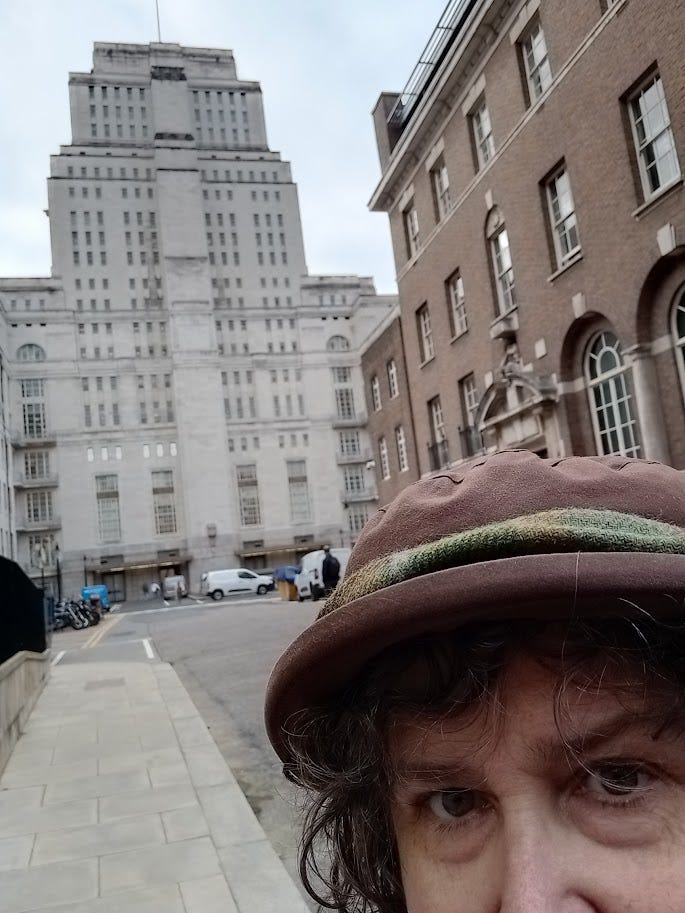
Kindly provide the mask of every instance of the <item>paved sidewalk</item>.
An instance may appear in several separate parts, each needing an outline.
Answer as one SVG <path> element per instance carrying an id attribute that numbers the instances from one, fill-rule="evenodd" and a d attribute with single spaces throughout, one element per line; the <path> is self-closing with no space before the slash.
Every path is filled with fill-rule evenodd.
<path id="1" fill-rule="evenodd" d="M 175 913 L 307 913 L 307 906 L 279 860 L 176 673 L 167 663 L 84 663 L 57 665 L 0 780 L 0 913 Z"/>

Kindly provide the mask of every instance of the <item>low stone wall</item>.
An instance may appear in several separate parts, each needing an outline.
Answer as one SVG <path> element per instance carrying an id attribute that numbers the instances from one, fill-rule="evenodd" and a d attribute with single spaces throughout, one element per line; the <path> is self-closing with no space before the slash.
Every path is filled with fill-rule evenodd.
<path id="1" fill-rule="evenodd" d="M 50 650 L 43 653 L 21 651 L 0 665 L 0 773 L 2 772 L 16 743 L 45 684 L 50 670 Z"/>

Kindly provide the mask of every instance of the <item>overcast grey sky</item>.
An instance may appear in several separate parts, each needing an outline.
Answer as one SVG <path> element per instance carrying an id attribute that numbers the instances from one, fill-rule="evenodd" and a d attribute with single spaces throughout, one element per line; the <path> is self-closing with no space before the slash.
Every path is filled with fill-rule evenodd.
<path id="1" fill-rule="evenodd" d="M 380 91 L 402 89 L 447 0 L 348 0 L 344 4 L 321 0 L 160 0 L 162 40 L 197 46 L 232 48 L 240 77 L 262 82 L 269 146 L 291 162 L 299 188 L 307 262 L 311 273 L 355 273 L 374 276 L 379 292 L 395 291 L 394 270 L 386 214 L 369 213 L 366 204 L 380 175 L 370 112 Z M 49 276 L 50 258 L 46 184 L 50 155 L 69 142 L 68 72 L 91 70 L 93 41 L 146 43 L 157 39 L 154 0 L 5 0 L 0 40 L 2 75 L 0 79 L 0 276 Z"/>

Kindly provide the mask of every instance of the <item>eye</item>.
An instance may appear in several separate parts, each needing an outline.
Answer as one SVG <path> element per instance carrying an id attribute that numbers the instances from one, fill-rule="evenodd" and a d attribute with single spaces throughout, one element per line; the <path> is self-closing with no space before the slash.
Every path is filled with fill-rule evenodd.
<path id="1" fill-rule="evenodd" d="M 653 776 L 643 765 L 636 763 L 630 763 L 609 762 L 595 766 L 588 774 L 585 784 L 585 790 L 597 796 L 625 797 L 643 791 L 649 787 L 653 781 Z"/>
<path id="2" fill-rule="evenodd" d="M 441 820 L 449 820 L 462 818 L 484 806 L 484 800 L 478 793 L 472 790 L 448 790 L 431 793 L 428 802 L 429 809 Z"/>

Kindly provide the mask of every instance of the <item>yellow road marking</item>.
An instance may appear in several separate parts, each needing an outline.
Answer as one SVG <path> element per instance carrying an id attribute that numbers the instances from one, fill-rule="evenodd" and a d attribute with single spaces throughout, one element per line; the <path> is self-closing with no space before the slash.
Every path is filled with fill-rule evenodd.
<path id="1" fill-rule="evenodd" d="M 112 616 L 105 621 L 100 623 L 97 629 L 89 639 L 82 645 L 81 649 L 91 648 L 97 645 L 122 618 L 122 615 L 118 615 Z"/>

